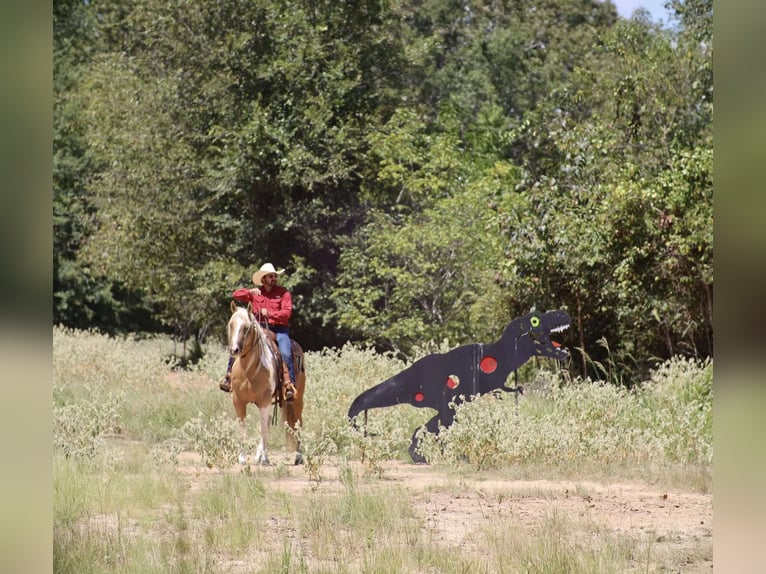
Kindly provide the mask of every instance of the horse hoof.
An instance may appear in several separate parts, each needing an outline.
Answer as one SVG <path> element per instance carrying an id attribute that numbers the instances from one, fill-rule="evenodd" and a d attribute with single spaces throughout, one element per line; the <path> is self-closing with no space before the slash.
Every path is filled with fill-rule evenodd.
<path id="1" fill-rule="evenodd" d="M 302 465 L 304 464 L 304 460 L 302 456 L 302 454 L 298 453 L 295 458 L 294 465 Z"/>
<path id="2" fill-rule="evenodd" d="M 238 456 L 238 463 L 243 466 L 245 466 L 247 463 L 247 456 L 242 453 L 241 452 Z"/>

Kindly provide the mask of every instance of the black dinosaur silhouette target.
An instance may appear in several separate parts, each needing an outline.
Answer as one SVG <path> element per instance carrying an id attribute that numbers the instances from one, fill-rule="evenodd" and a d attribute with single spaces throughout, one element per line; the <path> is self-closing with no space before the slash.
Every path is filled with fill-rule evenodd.
<path id="1" fill-rule="evenodd" d="M 563 360 L 569 357 L 568 350 L 550 338 L 552 333 L 562 332 L 570 326 L 570 317 L 563 309 L 543 313 L 533 312 L 510 322 L 497 342 L 488 344 L 471 344 L 460 346 L 445 353 L 433 354 L 423 357 L 398 374 L 360 394 L 352 403 L 348 415 L 352 422 L 362 411 L 407 403 L 419 408 L 426 407 L 435 409 L 439 412 L 423 426 L 429 432 L 438 434 L 440 425 L 446 428 L 454 421 L 454 410 L 449 403 L 457 403 L 495 390 L 518 391 L 504 386 L 509 374 L 518 369 L 531 358 L 537 356 Z M 414 462 L 427 462 L 417 449 L 417 428 L 413 435 L 409 452 Z"/>

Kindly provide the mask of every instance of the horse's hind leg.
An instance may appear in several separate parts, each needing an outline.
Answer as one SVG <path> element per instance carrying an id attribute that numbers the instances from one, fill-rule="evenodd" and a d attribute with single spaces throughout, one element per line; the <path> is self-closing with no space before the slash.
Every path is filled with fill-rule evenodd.
<path id="1" fill-rule="evenodd" d="M 299 465 L 304 463 L 299 440 L 296 434 L 298 425 L 302 425 L 302 420 L 303 400 L 302 396 L 298 396 L 292 401 L 286 402 L 283 411 L 283 421 L 287 423 L 286 435 L 288 447 L 292 447 L 295 452 L 294 464 Z"/>
<path id="2" fill-rule="evenodd" d="M 283 424 L 285 421 L 290 429 L 286 429 L 287 447 L 293 449 L 295 453 L 294 465 L 299 465 L 304 463 L 300 444 L 298 437 L 295 433 L 298 425 L 303 426 L 302 412 L 303 410 L 303 400 L 306 383 L 306 377 L 303 362 L 304 359 L 302 349 L 295 357 L 295 368 L 296 372 L 295 389 L 295 394 L 293 399 L 285 403 L 283 411 Z M 297 343 L 293 342 L 294 347 L 300 348 Z"/>

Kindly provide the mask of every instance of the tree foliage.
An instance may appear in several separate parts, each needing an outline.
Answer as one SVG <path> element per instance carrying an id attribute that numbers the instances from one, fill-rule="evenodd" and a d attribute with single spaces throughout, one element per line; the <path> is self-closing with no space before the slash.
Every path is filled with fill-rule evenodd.
<path id="1" fill-rule="evenodd" d="M 712 354 L 712 0 L 671 0 L 675 26 L 662 28 L 639 10 L 630 21 L 618 18 L 613 5 L 595 0 L 480 0 L 248 1 L 68 0 L 55 6 L 54 318 L 74 327 L 92 322 L 112 330 L 156 327 L 146 320 L 160 321 L 182 338 L 221 335 L 229 296 L 265 260 L 289 268 L 285 279 L 295 298 L 294 334 L 308 349 L 340 344 L 349 337 L 407 354 L 428 340 L 456 343 L 494 339 L 509 320 L 533 308 L 567 307 L 575 321 L 569 345 L 581 349 L 575 370 L 611 351 L 626 369 L 644 369 L 657 357 Z"/>
<path id="2" fill-rule="evenodd" d="M 499 164 L 462 185 L 453 185 L 456 189 L 452 195 L 421 211 L 375 212 L 370 215 L 368 223 L 343 246 L 339 267 L 341 271 L 333 295 L 338 304 L 338 321 L 351 331 L 360 334 L 362 338 L 406 354 L 425 341 L 462 341 L 492 338 L 505 327 L 502 310 L 505 303 L 498 281 L 503 255 L 500 235 L 495 216 L 497 203 L 514 199 L 497 191 L 512 184 L 516 170 L 506 164 Z M 412 179 L 421 179 L 417 173 Z"/>
<path id="3" fill-rule="evenodd" d="M 644 20 L 621 21 L 604 36 L 603 49 L 610 66 L 602 62 L 598 68 L 577 70 L 568 89 L 557 96 L 548 119 L 547 145 L 555 150 L 545 157 L 558 159 L 543 177 L 530 178 L 520 186 L 533 201 L 534 210 L 522 214 L 518 224 L 526 230 L 520 237 L 516 228 L 507 231 L 518 268 L 509 276 L 509 288 L 551 307 L 564 302 L 576 314 L 578 346 L 594 353 L 594 343 L 605 337 L 628 362 L 646 366 L 652 359 L 684 352 L 700 356 L 712 355 L 712 85 L 704 63 L 704 52 L 696 40 L 690 45 Z M 570 112 L 578 107 L 589 111 L 584 121 Z M 525 276 L 538 277 L 541 269 L 548 271 L 537 281 L 524 281 Z"/>

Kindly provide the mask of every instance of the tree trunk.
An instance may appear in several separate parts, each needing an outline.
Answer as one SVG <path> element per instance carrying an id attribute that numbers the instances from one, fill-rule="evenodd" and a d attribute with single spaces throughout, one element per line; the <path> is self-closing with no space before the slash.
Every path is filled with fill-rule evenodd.
<path id="1" fill-rule="evenodd" d="M 580 343 L 582 362 L 582 374 L 583 378 L 587 378 L 587 367 L 585 351 L 584 331 L 582 317 L 582 306 L 580 294 L 576 292 L 577 314 L 578 334 Z"/>

